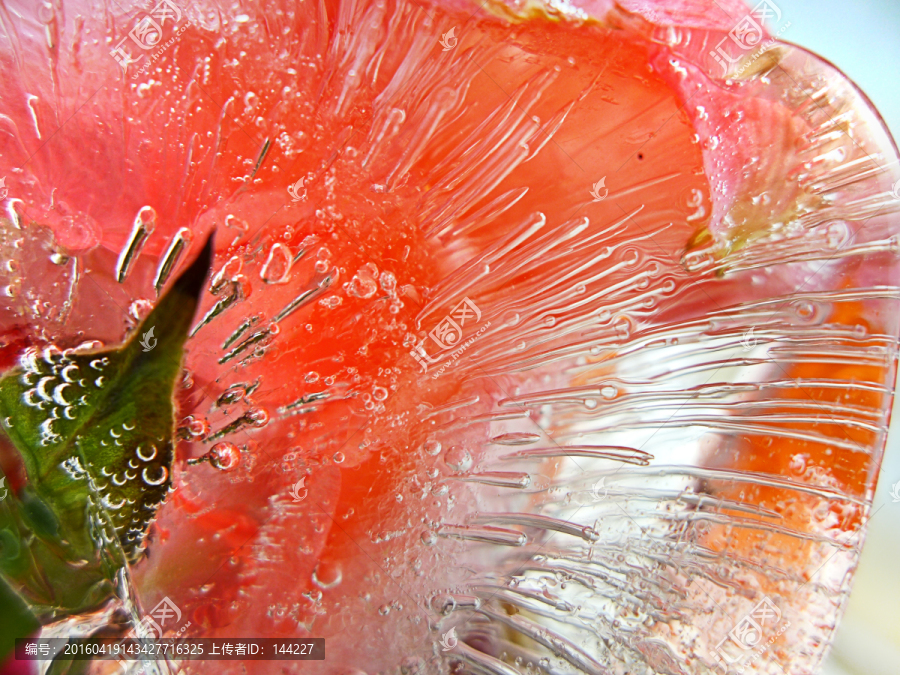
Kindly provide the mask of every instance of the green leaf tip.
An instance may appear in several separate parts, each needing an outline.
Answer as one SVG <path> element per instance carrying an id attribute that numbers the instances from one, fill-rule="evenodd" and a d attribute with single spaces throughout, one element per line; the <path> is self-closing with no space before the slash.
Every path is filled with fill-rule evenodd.
<path id="1" fill-rule="evenodd" d="M 20 365 L 0 378 L 0 428 L 10 439 L 22 457 L 28 480 L 28 491 L 50 511 L 44 519 L 59 528 L 55 537 L 46 525 L 39 532 L 27 527 L 65 559 L 78 560 L 91 559 L 99 548 L 120 544 L 126 558 L 133 563 L 143 554 L 148 527 L 172 487 L 175 420 L 175 388 L 181 372 L 184 346 L 212 260 L 212 235 L 192 264 L 181 274 L 126 343 L 120 346 L 90 351 L 60 350 L 54 346 L 27 349 L 20 359 Z"/>

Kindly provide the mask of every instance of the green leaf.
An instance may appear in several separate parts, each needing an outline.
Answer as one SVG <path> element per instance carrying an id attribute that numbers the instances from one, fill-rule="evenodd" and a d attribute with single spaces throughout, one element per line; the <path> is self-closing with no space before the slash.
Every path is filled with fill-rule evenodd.
<path id="1" fill-rule="evenodd" d="M 21 457 L 29 483 L 14 497 L 0 503 L 0 569 L 40 615 L 60 616 L 98 606 L 114 592 L 116 570 L 142 555 L 148 526 L 170 490 L 174 443 L 174 391 L 181 368 L 183 349 L 211 260 L 210 240 L 199 257 L 173 285 L 127 343 L 119 347 L 81 352 L 50 347 L 26 350 L 17 367 L 0 378 L 0 429 L 11 439 Z M 6 540 L 16 540 L 20 546 L 8 545 Z"/>
<path id="2" fill-rule="evenodd" d="M 4 663 L 14 649 L 14 638 L 19 637 L 26 637 L 34 633 L 39 626 L 37 620 L 28 610 L 23 600 L 0 578 L 0 663 Z"/>

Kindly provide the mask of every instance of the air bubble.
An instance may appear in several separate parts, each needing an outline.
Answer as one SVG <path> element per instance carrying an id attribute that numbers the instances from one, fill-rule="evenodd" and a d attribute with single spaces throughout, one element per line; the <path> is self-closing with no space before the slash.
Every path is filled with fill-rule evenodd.
<path id="1" fill-rule="evenodd" d="M 53 377 L 44 377 L 40 379 L 40 380 L 36 389 L 38 396 L 42 399 L 46 401 L 52 401 L 52 394 L 46 390 L 47 386 L 55 381 Z"/>
<path id="2" fill-rule="evenodd" d="M 195 418 L 192 414 L 183 419 L 179 429 L 184 437 L 196 439 L 204 438 L 209 434 L 210 426 L 208 420 Z"/>
<path id="3" fill-rule="evenodd" d="M 325 590 L 333 588 L 339 585 L 342 580 L 342 568 L 336 563 L 330 563 L 323 561 L 319 561 L 311 576 L 313 583 L 320 588 Z"/>
<path id="4" fill-rule="evenodd" d="M 338 296 L 332 296 L 328 296 L 319 300 L 319 304 L 330 309 L 333 309 L 338 306 L 342 303 L 342 298 Z"/>
<path id="5" fill-rule="evenodd" d="M 191 230 L 183 227 L 178 230 L 169 245 L 159 262 L 154 280 L 154 287 L 158 295 L 174 270 L 177 266 L 183 254 L 190 246 L 193 239 L 193 234 Z"/>
<path id="6" fill-rule="evenodd" d="M 447 450 L 444 459 L 445 463 L 451 468 L 460 472 L 468 471 L 472 467 L 473 461 L 471 456 L 467 449 L 461 446 L 453 446 Z"/>
<path id="7" fill-rule="evenodd" d="M 148 300 L 141 298 L 133 300 L 129 305 L 128 310 L 129 315 L 136 321 L 142 321 L 153 310 L 153 304 Z"/>
<path id="8" fill-rule="evenodd" d="M 255 427 L 264 427 L 269 421 L 269 414 L 265 409 L 259 408 L 255 408 L 248 411 L 247 416 L 252 422 Z"/>
<path id="9" fill-rule="evenodd" d="M 801 320 L 812 322 L 817 318 L 818 313 L 816 304 L 807 301 L 803 301 L 798 303 L 795 309 L 796 313 Z"/>
<path id="10" fill-rule="evenodd" d="M 155 486 L 162 485 L 168 477 L 168 469 L 164 466 L 158 467 L 158 472 L 156 476 L 152 476 L 147 467 L 142 470 L 141 476 L 144 483 L 150 486 Z M 115 477 L 113 477 L 113 482 L 115 483 Z"/>
<path id="11" fill-rule="evenodd" d="M 285 245 L 281 243 L 275 243 L 272 246 L 267 259 L 260 272 L 260 278 L 265 282 L 271 284 L 283 284 L 288 282 L 290 278 L 290 273 L 293 261 L 290 249 Z"/>
<path id="12" fill-rule="evenodd" d="M 228 471 L 233 469 L 240 463 L 241 455 L 240 451 L 235 444 L 228 442 L 221 442 L 214 445 L 208 454 L 210 464 L 215 468 L 222 471 Z"/>
<path id="13" fill-rule="evenodd" d="M 236 385 L 229 388 L 219 396 L 215 403 L 216 407 L 221 407 L 232 404 L 243 399 L 246 395 L 246 389 L 242 386 Z"/>
<path id="14" fill-rule="evenodd" d="M 382 290 L 388 293 L 393 293 L 396 289 L 397 282 L 396 281 L 396 277 L 390 272 L 385 271 L 380 274 L 380 283 Z"/>
<path id="15" fill-rule="evenodd" d="M 356 297 L 366 299 L 372 297 L 378 290 L 378 285 L 376 281 L 378 273 L 377 267 L 372 263 L 368 263 L 362 266 L 348 283 L 344 284 L 344 289 L 347 294 Z"/>
<path id="16" fill-rule="evenodd" d="M 152 461 L 156 456 L 158 451 L 156 447 L 152 445 L 149 445 L 149 449 L 146 445 L 142 444 L 136 450 L 136 454 L 139 459 L 144 462 Z"/>
<path id="17" fill-rule="evenodd" d="M 215 295 L 224 288 L 227 282 L 232 281 L 240 274 L 243 264 L 242 260 L 236 256 L 232 256 L 212 278 L 210 284 L 210 291 Z"/>

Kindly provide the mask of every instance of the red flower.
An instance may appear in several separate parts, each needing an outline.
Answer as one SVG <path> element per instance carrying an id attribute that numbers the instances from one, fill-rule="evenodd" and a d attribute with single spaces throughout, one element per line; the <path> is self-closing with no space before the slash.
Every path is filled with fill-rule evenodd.
<path id="1" fill-rule="evenodd" d="M 830 621 L 855 556 L 845 537 L 861 531 L 883 443 L 897 336 L 895 212 L 883 198 L 897 150 L 866 100 L 837 70 L 797 48 L 769 43 L 747 20 L 773 19 L 765 3 L 595 0 L 554 7 L 414 2 L 271 2 L 248 10 L 202 0 L 150 25 L 141 21 L 160 7 L 122 10 L 86 0 L 52 10 L 21 3 L 3 50 L 0 155 L 8 192 L 1 244 L 7 301 L 0 311 L 4 367 L 31 344 L 117 343 L 133 330 L 177 271 L 214 231 L 216 258 L 187 354 L 181 393 L 176 488 L 152 529 L 149 557 L 131 569 L 146 610 L 167 596 L 180 608 L 187 635 L 326 637 L 327 668 L 438 670 L 441 658 L 467 660 L 473 669 L 555 654 L 554 665 L 593 673 L 641 661 L 660 672 L 702 672 L 715 666 L 718 644 L 763 595 L 772 598 L 791 627 L 772 648 L 786 672 L 814 662 L 826 646 L 798 617 Z M 460 637 L 454 652 L 434 647 L 452 625 Z M 245 668 L 280 673 L 280 663 L 256 661 Z M 222 663 L 196 661 L 191 669 L 221 671 Z"/>

